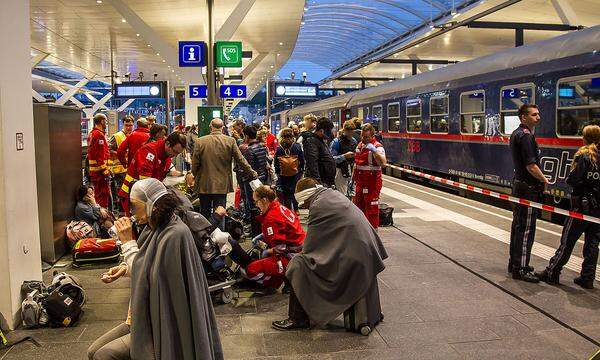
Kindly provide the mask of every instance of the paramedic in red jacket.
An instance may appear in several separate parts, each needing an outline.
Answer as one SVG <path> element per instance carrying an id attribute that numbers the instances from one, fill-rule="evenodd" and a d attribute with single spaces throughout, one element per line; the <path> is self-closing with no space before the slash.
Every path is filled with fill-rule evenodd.
<path id="1" fill-rule="evenodd" d="M 154 178 L 163 181 L 167 174 L 171 163 L 170 158 L 180 154 L 186 146 L 186 139 L 185 135 L 179 132 L 173 132 L 166 139 L 148 143 L 143 146 L 136 152 L 135 156 L 130 165 L 124 182 L 119 192 L 123 208 L 129 214 L 129 195 L 130 189 L 135 181 L 147 178 Z"/>
<path id="2" fill-rule="evenodd" d="M 104 114 L 99 113 L 95 115 L 93 119 L 94 127 L 88 136 L 87 143 L 87 157 L 89 168 L 90 179 L 94 187 L 95 197 L 97 204 L 104 208 L 109 208 L 109 203 L 111 195 L 109 183 L 110 179 L 110 169 L 108 168 L 109 150 L 108 143 L 105 135 L 107 119 Z"/>
<path id="3" fill-rule="evenodd" d="M 361 141 L 357 147 L 354 160 L 355 164 L 353 177 L 355 185 L 355 195 L 353 199 L 354 204 L 361 209 L 373 227 L 378 229 L 379 223 L 379 198 L 382 185 L 382 168 L 387 162 L 384 149 L 381 143 L 374 138 L 375 130 L 371 124 L 366 124 L 362 126 L 361 137 Z"/>
<path id="4" fill-rule="evenodd" d="M 136 153 L 147 141 L 150 136 L 149 131 L 148 124 L 146 119 L 142 117 L 138 119 L 136 123 L 137 127 L 121 144 L 117 150 L 117 156 L 121 164 L 127 164 L 128 168 L 134 158 Z"/>
<path id="5" fill-rule="evenodd" d="M 252 242 L 259 242 L 261 238 L 268 248 L 264 250 L 260 260 L 252 260 L 235 241 L 231 241 L 233 249 L 230 253 L 230 258 L 245 269 L 247 278 L 257 282 L 266 287 L 277 288 L 283 283 L 288 262 L 295 254 L 301 252 L 304 239 L 306 235 L 300 224 L 298 216 L 293 212 L 279 203 L 275 191 L 268 186 L 261 185 L 254 191 L 253 196 L 256 205 L 262 214 L 257 217 L 262 225 L 262 236 L 255 238 Z"/>

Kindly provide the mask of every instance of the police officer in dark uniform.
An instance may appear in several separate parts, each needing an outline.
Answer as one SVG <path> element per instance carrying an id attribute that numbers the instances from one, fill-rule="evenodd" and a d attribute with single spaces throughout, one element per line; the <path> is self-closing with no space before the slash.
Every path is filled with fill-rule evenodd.
<path id="1" fill-rule="evenodd" d="M 583 130 L 584 146 L 576 153 L 570 173 L 566 182 L 573 188 L 571 196 L 571 210 L 600 218 L 600 161 L 597 146 L 600 142 L 600 127 L 596 125 L 588 125 Z M 585 240 L 583 248 L 584 259 L 580 276 L 573 281 L 583 288 L 592 289 L 596 273 L 596 268 L 598 257 L 598 245 L 600 241 L 600 224 L 595 223 L 569 217 L 565 222 L 561 238 L 560 245 L 555 254 L 550 260 L 548 267 L 543 271 L 536 274 L 541 280 L 551 284 L 559 284 L 559 277 L 563 266 L 567 263 L 575 245 L 581 235 L 585 233 Z"/>
<path id="2" fill-rule="evenodd" d="M 510 146 L 514 167 L 513 196 L 538 202 L 542 200 L 542 195 L 548 182 L 540 169 L 540 152 L 533 132 L 535 127 L 540 121 L 539 109 L 533 104 L 524 104 L 519 108 L 518 115 L 521 121 L 520 125 L 510 136 Z M 539 282 L 538 278 L 533 272 L 533 268 L 529 266 L 531 251 L 535 237 L 536 222 L 539 209 L 518 204 L 513 209 L 513 220 L 511 228 L 510 255 L 508 269 L 514 279 L 530 282 Z"/>

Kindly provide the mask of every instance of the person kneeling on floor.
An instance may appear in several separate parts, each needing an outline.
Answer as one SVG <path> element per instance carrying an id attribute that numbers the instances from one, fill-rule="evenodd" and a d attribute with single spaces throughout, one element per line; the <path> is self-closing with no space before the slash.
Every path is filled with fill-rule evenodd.
<path id="1" fill-rule="evenodd" d="M 298 182 L 295 196 L 301 207 L 309 208 L 308 228 L 302 253 L 294 257 L 288 265 L 286 277 L 291 287 L 288 314 L 288 319 L 272 322 L 273 328 L 280 330 L 289 330 L 301 328 L 308 328 L 311 324 L 320 326 L 325 325 L 351 307 L 369 291 L 378 274 L 384 270 L 383 260 L 387 257 L 387 253 L 377 233 L 362 212 L 343 194 L 335 190 L 322 187 L 313 178 L 304 178 Z"/>
<path id="2" fill-rule="evenodd" d="M 256 218 L 262 223 L 262 236 L 255 238 L 254 243 L 261 239 L 267 244 L 268 248 L 264 250 L 260 260 L 255 260 L 242 249 L 236 241 L 231 241 L 233 249 L 229 254 L 230 258 L 244 268 L 248 279 L 252 280 L 266 287 L 279 288 L 285 279 L 285 272 L 289 261 L 302 250 L 302 246 L 306 235 L 300 224 L 298 216 L 289 209 L 281 205 L 274 190 L 265 185 L 261 185 L 254 191 L 253 196 L 256 205 L 260 210 L 261 214 Z"/>

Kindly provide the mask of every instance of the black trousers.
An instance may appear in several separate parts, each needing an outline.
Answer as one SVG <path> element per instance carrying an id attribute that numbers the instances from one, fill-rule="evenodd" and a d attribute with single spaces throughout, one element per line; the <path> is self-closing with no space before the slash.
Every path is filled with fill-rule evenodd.
<path id="1" fill-rule="evenodd" d="M 290 293 L 288 309 L 288 318 L 296 322 L 309 322 L 309 317 L 303 308 L 295 294 L 294 290 L 290 283 L 287 277 L 285 281 L 290 289 Z"/>
<path id="2" fill-rule="evenodd" d="M 210 219 L 213 212 L 218 206 L 226 207 L 226 194 L 199 194 L 200 208 L 200 212 L 206 219 Z"/>
<path id="3" fill-rule="evenodd" d="M 510 265 L 514 272 L 529 266 L 531 251 L 535 238 L 536 222 L 539 211 L 538 209 L 521 205 L 516 205 L 513 210 L 513 219 L 511 227 L 510 248 Z M 513 188 L 513 196 L 527 199 L 533 201 L 538 201 L 539 197 L 536 192 L 524 190 L 515 185 Z"/>
<path id="4" fill-rule="evenodd" d="M 564 265 L 568 262 L 575 245 L 583 233 L 585 235 L 584 240 L 583 253 L 584 259 L 581 271 L 581 277 L 586 280 L 595 280 L 598 257 L 598 248 L 600 240 L 600 224 L 585 221 L 569 217 L 565 221 L 562 233 L 560 245 L 555 254 L 550 260 L 547 270 L 550 274 L 560 274 Z M 596 216 L 600 216 L 600 210 L 589 215 Z M 581 212 L 574 208 L 573 211 Z"/>

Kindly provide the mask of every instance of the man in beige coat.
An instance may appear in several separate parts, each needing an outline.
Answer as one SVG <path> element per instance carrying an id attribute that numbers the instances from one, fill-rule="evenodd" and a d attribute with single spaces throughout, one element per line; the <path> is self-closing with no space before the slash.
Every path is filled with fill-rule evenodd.
<path id="1" fill-rule="evenodd" d="M 223 134 L 222 131 L 224 125 L 222 119 L 216 118 L 211 121 L 210 126 L 211 133 L 196 140 L 192 160 L 192 173 L 195 178 L 195 191 L 199 196 L 201 214 L 209 219 L 213 210 L 220 206 L 226 207 L 226 194 L 233 191 L 232 163 L 235 162 L 237 168 L 252 179 L 257 179 L 257 174 L 250 166 L 241 153 L 234 138 Z"/>

